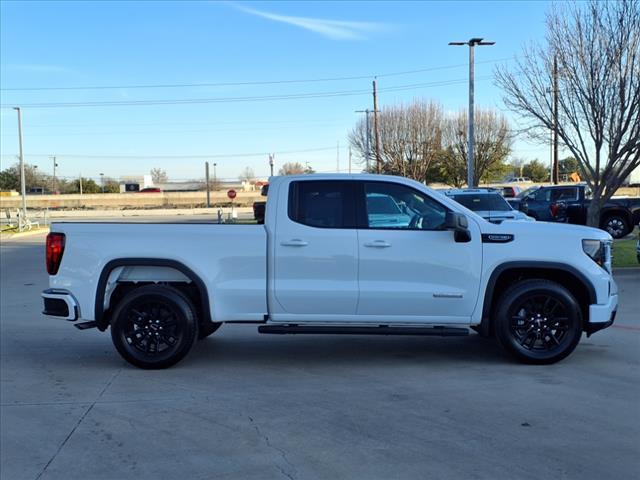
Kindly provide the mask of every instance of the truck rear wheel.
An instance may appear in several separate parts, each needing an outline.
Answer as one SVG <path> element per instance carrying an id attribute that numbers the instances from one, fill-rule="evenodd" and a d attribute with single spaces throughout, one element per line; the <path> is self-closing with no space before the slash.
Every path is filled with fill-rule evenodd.
<path id="1" fill-rule="evenodd" d="M 135 289 L 125 296 L 116 307 L 112 318 L 111 331 L 112 341 L 122 357 L 131 364 L 144 369 L 160 369 L 170 367 L 185 357 L 192 347 L 198 335 L 198 323 L 195 309 L 187 297 L 177 290 L 167 286 L 149 285 Z"/>
<path id="2" fill-rule="evenodd" d="M 534 364 L 547 364 L 554 363 L 568 356 L 576 347 L 581 337 L 582 329 L 582 317 L 580 307 L 571 293 L 561 285 L 547 280 L 534 279 L 519 282 L 505 292 L 500 300 L 495 312 L 494 323 L 496 336 L 503 347 L 522 362 Z"/>

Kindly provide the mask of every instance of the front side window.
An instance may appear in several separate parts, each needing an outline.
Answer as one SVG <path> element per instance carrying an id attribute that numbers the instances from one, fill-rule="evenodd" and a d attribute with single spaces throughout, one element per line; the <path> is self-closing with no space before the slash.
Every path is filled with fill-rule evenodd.
<path id="1" fill-rule="evenodd" d="M 295 222 L 314 227 L 325 228 L 355 228 L 355 204 L 352 193 L 352 182 L 344 181 L 298 181 L 290 183 L 289 202 L 289 218 Z"/>
<path id="2" fill-rule="evenodd" d="M 447 209 L 439 203 L 418 191 L 404 185 L 382 182 L 365 182 L 364 187 L 367 228 L 377 229 L 439 230 L 444 228 Z"/>

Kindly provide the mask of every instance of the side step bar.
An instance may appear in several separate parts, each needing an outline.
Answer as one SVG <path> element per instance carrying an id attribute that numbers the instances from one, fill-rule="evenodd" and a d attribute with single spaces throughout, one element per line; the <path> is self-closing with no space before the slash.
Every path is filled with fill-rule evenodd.
<path id="1" fill-rule="evenodd" d="M 264 325 L 258 327 L 258 332 L 265 334 L 344 334 L 367 335 L 411 335 L 434 336 L 465 336 L 469 334 L 468 328 L 442 327 L 407 327 L 385 326 L 365 327 L 367 326 L 310 326 L 288 325 Z"/>

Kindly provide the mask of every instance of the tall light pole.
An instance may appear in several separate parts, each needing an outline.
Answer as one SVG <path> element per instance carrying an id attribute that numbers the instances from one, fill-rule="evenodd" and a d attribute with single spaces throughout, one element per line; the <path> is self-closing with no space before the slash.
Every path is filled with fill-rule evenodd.
<path id="1" fill-rule="evenodd" d="M 214 190 L 217 189 L 217 175 L 216 171 L 217 163 L 214 162 L 213 165 L 213 180 Z"/>
<path id="2" fill-rule="evenodd" d="M 101 180 L 101 190 L 103 194 L 104 192 L 104 173 L 99 173 Z"/>
<path id="3" fill-rule="evenodd" d="M 60 166 L 58 165 L 56 160 L 56 156 L 51 156 L 50 159 L 52 160 L 53 164 L 53 168 L 52 187 L 52 193 L 55 193 L 56 189 L 56 167 Z"/>
<path id="4" fill-rule="evenodd" d="M 496 42 L 486 42 L 481 38 L 472 38 L 467 42 L 449 42 L 449 45 L 458 46 L 469 45 L 469 103 L 468 126 L 468 131 L 467 178 L 467 184 L 469 188 L 473 188 L 474 186 L 474 46 L 485 46 L 494 45 Z"/>
<path id="5" fill-rule="evenodd" d="M 275 175 L 274 174 L 274 154 L 269 154 L 270 175 L 271 176 Z"/>
<path id="6" fill-rule="evenodd" d="M 19 228 L 21 231 L 26 221 L 26 188 L 25 171 L 24 162 L 23 143 L 22 124 L 21 111 L 20 107 L 14 107 L 18 114 L 18 122 L 19 144 L 20 170 L 21 185 L 22 209 L 21 221 L 19 223 Z"/>

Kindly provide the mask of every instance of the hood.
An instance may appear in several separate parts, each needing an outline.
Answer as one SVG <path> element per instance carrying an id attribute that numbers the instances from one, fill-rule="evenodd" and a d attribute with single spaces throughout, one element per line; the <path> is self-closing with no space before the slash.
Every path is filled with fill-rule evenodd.
<path id="1" fill-rule="evenodd" d="M 499 224 L 495 224 L 487 223 L 480 226 L 483 233 L 497 233 L 512 234 L 518 236 L 525 236 L 530 239 L 540 239 L 541 242 L 556 242 L 565 239 L 590 239 L 606 241 L 607 240 L 612 241 L 611 235 L 605 231 L 596 228 L 563 223 L 506 220 Z"/>

